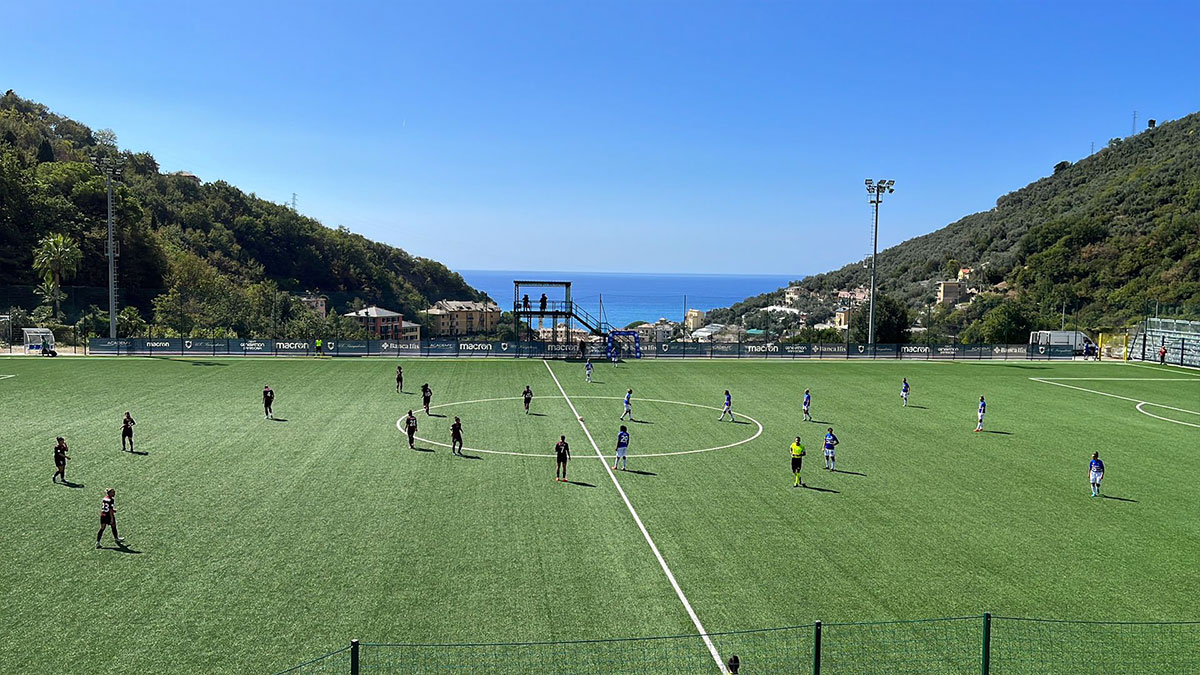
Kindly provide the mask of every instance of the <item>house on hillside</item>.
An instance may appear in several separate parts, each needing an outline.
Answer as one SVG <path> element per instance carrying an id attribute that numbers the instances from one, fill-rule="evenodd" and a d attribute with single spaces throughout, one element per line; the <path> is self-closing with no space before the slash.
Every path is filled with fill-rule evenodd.
<path id="1" fill-rule="evenodd" d="M 311 293 L 300 297 L 300 300 L 303 305 L 323 319 L 327 316 L 326 297 Z"/>
<path id="2" fill-rule="evenodd" d="M 689 331 L 694 331 L 700 329 L 704 324 L 705 316 L 705 312 L 697 309 L 687 309 L 684 321 L 684 328 Z"/>
<path id="3" fill-rule="evenodd" d="M 964 296 L 966 284 L 958 281 L 944 281 L 938 283 L 937 303 L 952 305 L 957 303 Z"/>
<path id="4" fill-rule="evenodd" d="M 419 324 L 404 321 L 400 313 L 372 305 L 362 309 L 343 314 L 343 316 L 354 320 L 374 338 L 381 339 L 420 339 L 420 328 Z"/>
<path id="5" fill-rule="evenodd" d="M 790 304 L 797 301 L 807 293 L 801 286 L 789 286 L 785 291 L 785 302 Z"/>
<path id="6" fill-rule="evenodd" d="M 491 332 L 496 328 L 500 315 L 500 309 L 495 303 L 487 301 L 474 301 L 440 300 L 425 312 L 434 319 L 433 331 L 436 336 L 468 335 Z"/>
<path id="7" fill-rule="evenodd" d="M 966 267 L 962 267 L 959 271 L 957 275 L 957 281 L 962 282 L 969 281 L 973 279 L 975 272 L 974 268 Z"/>

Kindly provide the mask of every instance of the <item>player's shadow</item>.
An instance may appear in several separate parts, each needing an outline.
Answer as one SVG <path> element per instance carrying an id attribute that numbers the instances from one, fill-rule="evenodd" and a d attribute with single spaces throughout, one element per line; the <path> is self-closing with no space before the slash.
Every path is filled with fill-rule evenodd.
<path id="1" fill-rule="evenodd" d="M 142 552 L 124 545 L 119 544 L 114 546 L 102 546 L 101 549 L 114 551 L 118 553 L 140 555 Z"/>
<path id="2" fill-rule="evenodd" d="M 476 455 L 460 454 L 459 456 L 465 459 L 474 460 L 481 460 L 484 459 L 480 456 Z"/>
<path id="3" fill-rule="evenodd" d="M 994 434 L 1001 435 L 1013 435 L 1013 433 L 1008 431 L 988 430 L 984 430 L 984 433 Z"/>
<path id="4" fill-rule="evenodd" d="M 830 421 L 829 421 L 815 420 L 815 419 L 810 422 L 812 423 L 822 425 L 829 425 L 834 424 Z"/>
<path id="5" fill-rule="evenodd" d="M 639 424 L 654 424 L 653 422 L 645 420 L 630 420 L 631 422 Z"/>
<path id="6" fill-rule="evenodd" d="M 427 416 L 432 417 L 440 418 L 444 418 L 447 416 L 445 415 L 434 413 L 427 413 Z"/>
<path id="7" fill-rule="evenodd" d="M 840 494 L 841 491 L 809 485 L 803 485 L 802 487 L 805 489 L 814 491 L 827 493 Z"/>
<path id="8" fill-rule="evenodd" d="M 86 484 L 80 483 L 74 483 L 69 481 L 65 481 L 61 484 L 69 488 L 84 488 Z"/>
<path id="9" fill-rule="evenodd" d="M 563 482 L 573 485 L 592 488 L 596 487 L 595 485 L 590 483 L 578 481 L 567 480 Z"/>
<path id="10" fill-rule="evenodd" d="M 270 422 L 271 421 L 278 422 L 288 422 L 289 420 L 285 418 L 271 418 Z"/>
<path id="11" fill-rule="evenodd" d="M 415 451 L 419 452 L 434 453 L 435 451 L 434 449 L 421 447 L 417 446 L 419 447 L 411 448 Z"/>
<path id="12" fill-rule="evenodd" d="M 1133 503 L 1138 503 L 1138 501 L 1134 499 L 1120 497 L 1116 496 L 1106 495 L 1100 495 L 1105 499 Z"/>
<path id="13" fill-rule="evenodd" d="M 128 452 L 132 455 L 146 456 L 150 453 L 143 451 L 129 450 Z"/>
<path id="14" fill-rule="evenodd" d="M 653 472 L 638 470 L 630 470 L 626 469 L 622 472 L 626 473 L 647 476 L 657 476 L 657 474 Z"/>
<path id="15" fill-rule="evenodd" d="M 851 475 L 866 477 L 866 474 L 858 472 L 842 470 L 838 470 L 834 469 L 833 472 L 835 473 Z"/>
<path id="16" fill-rule="evenodd" d="M 905 406 L 905 407 L 917 409 L 921 409 L 923 410 L 928 408 L 926 406 L 918 405 L 907 405 L 909 406 Z"/>
<path id="17" fill-rule="evenodd" d="M 532 412 L 527 413 L 531 416 L 543 417 L 547 416 L 544 413 Z"/>
<path id="18" fill-rule="evenodd" d="M 604 382 L 599 380 L 593 379 L 591 382 L 591 384 L 604 384 Z"/>

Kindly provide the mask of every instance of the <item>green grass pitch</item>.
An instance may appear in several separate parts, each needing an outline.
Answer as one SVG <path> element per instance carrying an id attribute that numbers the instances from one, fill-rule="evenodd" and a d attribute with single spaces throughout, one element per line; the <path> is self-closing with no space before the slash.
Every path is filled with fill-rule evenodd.
<path id="1" fill-rule="evenodd" d="M 0 359 L 0 436 L 4 441 L 0 672 L 276 672 L 349 641 L 455 642 L 564 639 L 694 633 L 695 627 L 551 376 L 552 369 L 610 462 L 625 388 L 635 390 L 629 470 L 615 475 L 707 631 L 723 631 L 824 621 L 866 621 L 980 614 L 1116 620 L 1195 620 L 1200 599 L 1200 375 L 1185 370 L 1109 363 L 774 362 L 736 361 L 597 363 L 595 383 L 587 384 L 578 363 L 495 360 L 407 360 L 405 394 L 394 391 L 394 362 L 381 359 Z M 468 458 L 426 441 L 412 452 L 395 422 L 421 399 L 414 393 L 423 381 L 433 386 L 436 418 L 418 412 L 421 438 L 447 444 L 453 415 L 463 419 Z M 119 524 L 129 549 L 94 549 L 101 490 L 116 487 Z M 809 448 L 803 479 L 816 489 L 793 489 L 787 447 L 798 434 Z M 564 433 L 574 452 L 569 485 L 553 480 L 552 445 Z M 53 439 L 60 434 L 70 443 L 69 486 L 51 484 Z M 1090 499 L 1086 463 L 1094 450 L 1106 461 L 1105 499 Z M 820 441 L 827 425 L 840 437 L 837 474 L 821 470 Z M 119 420 L 126 409 L 134 413 L 138 456 L 120 452 Z M 731 389 L 741 424 L 716 422 L 724 389 Z M 264 421 L 259 396 L 264 383 L 277 390 L 276 421 Z M 798 404 L 805 387 L 812 388 L 815 423 L 802 423 Z M 979 395 L 988 399 L 987 433 L 973 433 Z M 527 383 L 536 395 L 528 417 L 517 397 Z M 901 376 L 914 386 L 909 408 L 899 405 Z"/>

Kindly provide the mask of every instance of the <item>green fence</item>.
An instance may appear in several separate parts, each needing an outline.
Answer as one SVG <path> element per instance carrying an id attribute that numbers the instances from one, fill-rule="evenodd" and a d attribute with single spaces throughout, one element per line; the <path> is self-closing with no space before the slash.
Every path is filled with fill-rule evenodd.
<path id="1" fill-rule="evenodd" d="M 984 616 L 888 622 L 815 624 L 777 628 L 708 634 L 728 673 L 859 674 L 938 674 L 981 673 L 985 675 L 1115 673 L 1127 674 L 1200 673 L 1200 622 L 1092 622 Z M 455 672 L 490 675 L 521 673 L 623 674 L 720 672 L 702 636 L 686 635 L 643 638 L 507 643 L 404 644 L 351 642 L 349 646 L 282 672 L 287 673 L 432 673 Z"/>

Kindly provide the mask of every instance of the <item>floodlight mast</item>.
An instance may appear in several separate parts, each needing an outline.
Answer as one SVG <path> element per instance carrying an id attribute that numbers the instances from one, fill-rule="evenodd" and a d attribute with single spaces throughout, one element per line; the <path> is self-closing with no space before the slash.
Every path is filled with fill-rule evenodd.
<path id="1" fill-rule="evenodd" d="M 865 183 L 868 194 L 872 196 L 868 201 L 874 208 L 873 245 L 871 261 L 871 277 L 868 343 L 874 351 L 875 340 L 875 306 L 877 255 L 879 212 L 879 207 L 884 193 L 893 193 L 895 180 L 882 179 L 875 181 L 866 178 Z"/>
<path id="2" fill-rule="evenodd" d="M 99 157 L 93 156 L 91 160 L 96 169 L 105 175 L 107 198 L 107 224 L 108 230 L 107 239 L 109 302 L 109 316 L 110 322 L 109 337 L 113 339 L 117 338 L 117 314 L 115 294 L 115 259 L 116 255 L 114 231 L 113 208 L 113 181 L 120 178 L 121 166 L 120 160 L 109 157 Z"/>

